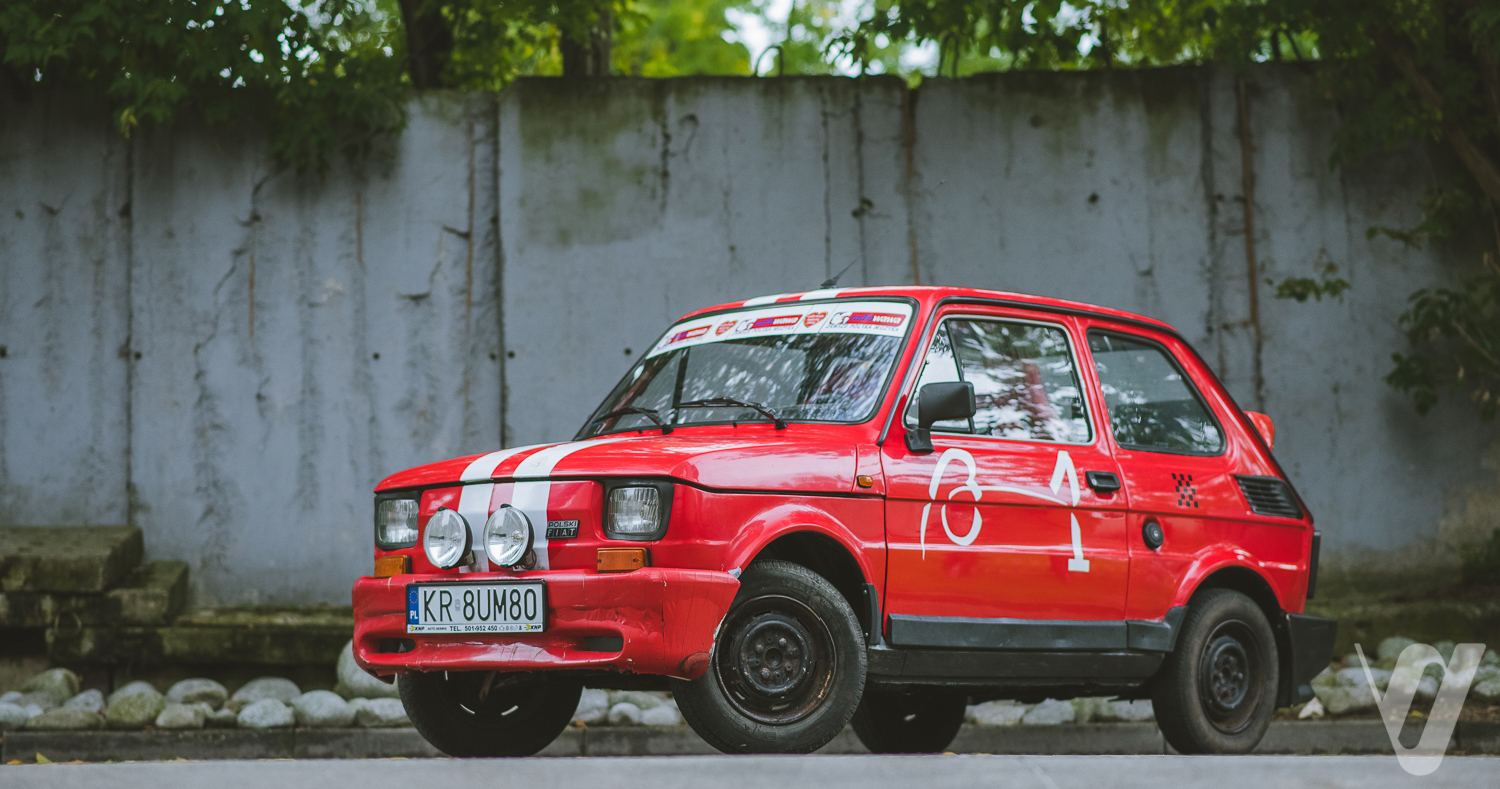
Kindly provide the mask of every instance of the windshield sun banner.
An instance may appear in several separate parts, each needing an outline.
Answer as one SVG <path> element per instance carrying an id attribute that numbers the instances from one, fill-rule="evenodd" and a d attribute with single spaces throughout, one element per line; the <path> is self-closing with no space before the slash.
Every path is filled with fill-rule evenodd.
<path id="1" fill-rule="evenodd" d="M 684 321 L 672 327 L 649 353 L 647 359 L 665 352 L 698 345 L 742 339 L 750 337 L 809 334 L 865 334 L 900 337 L 905 333 L 912 311 L 910 304 L 885 301 L 847 301 L 806 305 L 791 302 Z"/>

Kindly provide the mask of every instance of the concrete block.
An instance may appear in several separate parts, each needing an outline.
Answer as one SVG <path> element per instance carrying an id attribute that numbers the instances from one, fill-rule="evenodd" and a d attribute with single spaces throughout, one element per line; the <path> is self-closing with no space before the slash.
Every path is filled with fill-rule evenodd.
<path id="1" fill-rule="evenodd" d="M 165 625 L 181 610 L 186 600 L 188 567 L 184 561 L 154 562 L 131 569 L 119 585 L 103 593 L 79 594 L 25 591 L 0 592 L 0 627 L 17 628 L 44 628 L 55 627 L 68 630 L 84 626 Z"/>
<path id="2" fill-rule="evenodd" d="M 1493 754 L 1500 753 L 1500 723 L 1486 722 L 1460 722 L 1456 729 L 1457 748 L 1467 754 Z"/>
<path id="3" fill-rule="evenodd" d="M 85 627 L 73 629 L 58 627 L 47 630 L 48 656 L 56 663 L 89 665 L 171 663 L 209 665 L 234 663 L 271 666 L 334 665 L 342 648 L 353 635 L 352 609 L 330 608 L 305 609 L 261 608 L 198 609 L 178 618 L 170 627 Z"/>
<path id="4" fill-rule="evenodd" d="M 89 526 L 63 527 L 14 526 L 0 528 L 0 590 L 15 591 L 80 593 L 102 592 L 118 583 L 133 568 L 140 563 L 143 552 L 143 541 L 140 529 L 128 526 Z"/>
<path id="5" fill-rule="evenodd" d="M 295 751 L 293 730 L 221 730 L 149 731 L 27 732 L 8 732 L 0 746 L 0 759 L 7 761 L 14 759 L 33 760 L 39 752 L 54 762 L 79 760 L 90 762 L 138 760 L 205 759 L 252 759 L 289 758 Z"/>
<path id="6" fill-rule="evenodd" d="M 958 753 L 1012 754 L 1103 754 L 1118 755 L 1159 754 L 1164 752 L 1164 741 L 1153 723 L 1114 723 L 1110 724 L 987 726 L 964 726 L 948 750 Z"/>
<path id="7" fill-rule="evenodd" d="M 186 601 L 188 586 L 188 563 L 181 561 L 157 561 L 136 568 L 120 586 L 107 592 L 105 596 L 110 600 L 112 612 L 118 617 L 117 621 L 124 624 L 153 625 L 166 624 L 180 612 Z"/>
<path id="8" fill-rule="evenodd" d="M 384 729 L 309 729 L 295 729 L 292 758 L 439 758 L 446 756 L 432 746 L 411 728 Z"/>

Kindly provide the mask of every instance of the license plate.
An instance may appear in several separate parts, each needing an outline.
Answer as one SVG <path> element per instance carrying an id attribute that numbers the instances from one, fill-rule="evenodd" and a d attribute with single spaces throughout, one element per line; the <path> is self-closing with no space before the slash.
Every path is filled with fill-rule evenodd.
<path id="1" fill-rule="evenodd" d="M 497 583 L 459 583 L 415 584 L 407 586 L 408 633 L 530 633 L 543 631 L 545 615 L 545 585 L 541 580 Z"/>

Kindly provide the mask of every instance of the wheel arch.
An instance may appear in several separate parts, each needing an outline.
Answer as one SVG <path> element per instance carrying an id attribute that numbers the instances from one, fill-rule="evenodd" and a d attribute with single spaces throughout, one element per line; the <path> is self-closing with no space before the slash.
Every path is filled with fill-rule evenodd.
<path id="1" fill-rule="evenodd" d="M 1188 600 L 1188 605 L 1202 593 L 1211 589 L 1224 589 L 1245 594 L 1264 612 L 1274 634 L 1277 654 L 1278 672 L 1277 707 L 1290 704 L 1294 693 L 1292 680 L 1293 666 L 1293 651 L 1286 609 L 1282 605 L 1271 584 L 1262 574 L 1251 568 L 1242 565 L 1230 564 L 1214 569 L 1199 581 Z"/>
<path id="2" fill-rule="evenodd" d="M 804 529 L 786 532 L 778 535 L 759 549 L 746 566 L 765 560 L 781 560 L 801 565 L 823 577 L 839 591 L 854 612 L 866 634 L 880 624 L 873 621 L 872 607 L 867 600 L 866 587 L 870 582 L 852 551 L 834 536 L 820 531 Z"/>

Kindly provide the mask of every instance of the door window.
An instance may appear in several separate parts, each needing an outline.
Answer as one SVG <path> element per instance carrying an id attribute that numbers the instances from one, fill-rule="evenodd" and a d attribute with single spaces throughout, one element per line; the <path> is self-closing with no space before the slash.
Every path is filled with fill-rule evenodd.
<path id="1" fill-rule="evenodd" d="M 1110 332 L 1090 331 L 1089 342 L 1115 439 L 1124 448 L 1183 454 L 1216 455 L 1222 451 L 1224 442 L 1221 430 L 1181 369 L 1162 346 L 1142 339 Z"/>
<path id="2" fill-rule="evenodd" d="M 935 423 L 935 431 L 968 433 L 1012 439 L 1083 444 L 1092 440 L 1081 384 L 1065 330 L 1054 326 L 966 318 L 945 320 L 937 329 L 916 389 L 930 382 L 965 381 L 974 384 L 977 412 L 971 421 Z M 915 397 L 907 415 L 908 423 L 916 424 Z"/>

